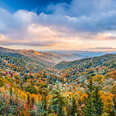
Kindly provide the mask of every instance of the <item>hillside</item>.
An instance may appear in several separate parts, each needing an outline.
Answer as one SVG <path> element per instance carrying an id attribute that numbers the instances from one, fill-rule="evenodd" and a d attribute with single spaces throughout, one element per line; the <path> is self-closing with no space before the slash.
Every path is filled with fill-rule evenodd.
<path id="1" fill-rule="evenodd" d="M 72 61 L 70 62 L 65 62 L 67 61 L 63 62 L 65 61 L 58 63 L 60 64 L 56 64 L 55 67 L 56 68 L 61 70 L 71 68 L 75 68 L 73 67 L 77 68 L 81 67 L 79 68 L 88 68 L 100 66 L 106 66 L 110 68 L 114 68 L 113 67 L 115 68 L 116 64 L 116 55 L 114 54 L 108 54 L 106 55 L 100 56 L 98 57 L 86 58 L 79 60 Z"/>
<path id="2" fill-rule="evenodd" d="M 62 57 L 64 55 L 59 56 L 60 54 L 39 52 L 32 50 L 15 50 L 3 48 L 0 48 L 0 107 L 0 115 L 6 114 L 13 116 L 18 116 L 20 113 L 20 116 L 76 116 L 88 116 L 92 112 L 93 116 L 116 116 L 116 75 L 116 54 L 109 54 L 97 57 L 86 58 L 79 60 L 68 62 L 64 61 L 58 64 L 53 61 L 53 63 L 50 62 L 54 59 L 56 60 Z"/>
<path id="3" fill-rule="evenodd" d="M 8 55 L 6 54 L 11 55 L 9 54 L 16 55 L 22 55 L 27 57 L 38 62 L 40 62 L 44 64 L 48 65 L 55 64 L 53 63 L 57 62 L 58 58 L 59 60 L 63 57 L 59 57 L 55 54 L 49 53 L 40 52 L 32 50 L 17 50 L 4 48 L 0 48 L 0 53 L 4 54 Z"/>
<path id="4" fill-rule="evenodd" d="M 62 62 L 56 65 L 55 64 L 55 68 L 59 70 L 59 74 L 61 75 L 65 75 L 66 78 L 69 79 L 69 82 L 71 78 L 71 80 L 75 80 L 81 75 L 83 75 L 83 77 L 86 76 L 86 75 L 89 71 L 89 70 L 93 70 L 96 74 L 100 74 L 104 75 L 116 69 L 116 55 L 114 54 L 108 54 L 106 55 L 105 55 L 97 57 L 87 58 L 83 59 L 70 62 Z M 83 74 L 84 72 L 85 74 Z"/>
<path id="5" fill-rule="evenodd" d="M 4 48 L 0 47 L 0 53 L 6 55 L 11 55 L 15 56 L 18 55 L 16 56 L 20 55 L 28 57 L 28 58 L 37 62 L 46 66 L 46 65 L 50 66 L 48 65 L 52 66 L 62 61 L 66 61 L 64 60 L 68 61 L 72 60 L 72 56 L 73 57 L 76 59 L 81 58 L 78 56 L 73 56 L 72 54 L 64 53 L 53 52 L 51 51 L 52 52 L 47 51 L 49 52 L 45 51 L 43 52 L 32 50 L 25 50 L 27 49 L 23 50 L 19 50 Z"/>

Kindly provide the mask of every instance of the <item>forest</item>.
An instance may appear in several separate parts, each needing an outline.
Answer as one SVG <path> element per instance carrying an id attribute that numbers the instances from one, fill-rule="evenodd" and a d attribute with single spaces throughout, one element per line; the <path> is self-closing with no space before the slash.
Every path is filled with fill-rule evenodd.
<path id="1" fill-rule="evenodd" d="M 105 55 L 97 57 L 89 58 L 68 62 L 62 62 L 58 64 L 51 66 L 51 69 L 49 66 L 40 64 L 41 63 L 34 60 L 29 58 L 29 57 L 14 53 L 4 53 L 6 54 L 1 53 L 0 56 L 0 116 L 116 116 L 116 55 L 110 54 Z"/>

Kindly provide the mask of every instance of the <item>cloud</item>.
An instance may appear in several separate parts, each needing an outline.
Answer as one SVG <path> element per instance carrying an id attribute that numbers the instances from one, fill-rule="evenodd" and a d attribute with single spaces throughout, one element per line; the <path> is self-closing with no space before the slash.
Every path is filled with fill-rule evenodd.
<path id="1" fill-rule="evenodd" d="M 32 12 L 24 10 L 19 10 L 13 13 L 12 13 L 5 9 L 1 8 L 0 9 L 0 45 L 7 45 L 30 46 L 34 46 L 39 49 L 40 47 L 54 49 L 60 49 L 67 46 L 70 49 L 85 49 L 91 47 L 99 47 L 104 46 L 103 42 L 107 40 L 107 41 L 111 40 L 110 45 L 106 44 L 110 47 L 115 45 L 111 42 L 113 41 L 114 42 L 116 37 L 115 33 L 116 27 L 116 5 L 115 7 L 116 1 L 114 0 L 85 0 L 72 0 L 73 1 L 69 4 L 63 3 L 59 3 L 55 5 L 54 4 L 50 4 L 47 8 L 45 12 L 41 12 L 40 14 L 35 13 L 37 12 Z M 102 45 L 98 43 L 102 41 Z"/>
<path id="2" fill-rule="evenodd" d="M 72 0 L 71 4 L 59 4 L 55 6 L 56 5 L 50 5 L 47 10 L 49 10 L 48 11 L 52 9 L 53 13 L 51 15 L 47 15 L 45 14 L 40 16 L 45 16 L 40 18 L 42 23 L 43 22 L 52 25 L 62 26 L 63 25 L 68 28 L 72 29 L 76 31 L 87 32 L 95 33 L 103 31 L 112 30 L 116 29 L 116 20 L 115 22 L 116 14 L 116 5 L 115 7 L 116 1 L 114 0 L 86 0 L 86 3 L 85 0 Z"/>
<path id="3" fill-rule="evenodd" d="M 94 51 L 100 51 L 104 52 L 113 53 L 114 52 L 115 54 L 116 48 L 108 47 L 95 47 L 97 48 L 92 48 L 89 50 Z"/>

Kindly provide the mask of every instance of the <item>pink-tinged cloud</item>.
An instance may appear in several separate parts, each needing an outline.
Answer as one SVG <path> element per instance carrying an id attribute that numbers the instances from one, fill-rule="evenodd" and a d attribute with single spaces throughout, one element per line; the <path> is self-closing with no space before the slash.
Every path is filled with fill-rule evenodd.
<path id="1" fill-rule="evenodd" d="M 114 5 L 113 4 L 113 8 L 111 8 L 111 4 L 112 4 L 111 0 L 99 0 L 100 4 L 101 5 L 97 6 L 97 0 L 90 2 L 90 0 L 87 0 L 88 2 L 84 2 L 85 0 L 72 0 L 72 1 L 69 7 L 65 4 L 49 5 L 46 11 L 52 11 L 52 13 L 51 14 L 43 13 L 37 14 L 37 13 L 24 10 L 19 10 L 13 13 L 12 13 L 5 9 L 1 8 L 0 9 L 0 46 L 19 48 L 29 48 L 33 49 L 60 50 L 89 50 L 95 48 L 110 48 L 115 49 L 116 47 L 115 42 L 116 44 L 116 36 L 115 32 L 116 28 L 116 21 L 114 20 L 116 17 L 116 9 Z M 87 7 L 90 6 L 92 7 Z"/>

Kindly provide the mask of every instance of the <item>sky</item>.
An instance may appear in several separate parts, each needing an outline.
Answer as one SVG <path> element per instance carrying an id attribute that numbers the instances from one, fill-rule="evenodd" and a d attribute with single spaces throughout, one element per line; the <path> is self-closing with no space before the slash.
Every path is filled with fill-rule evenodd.
<path id="1" fill-rule="evenodd" d="M 0 45 L 1 47 L 5 47 L 19 49 L 25 49 L 46 50 L 71 50 L 94 51 L 116 51 L 116 0 L 0 0 Z"/>

